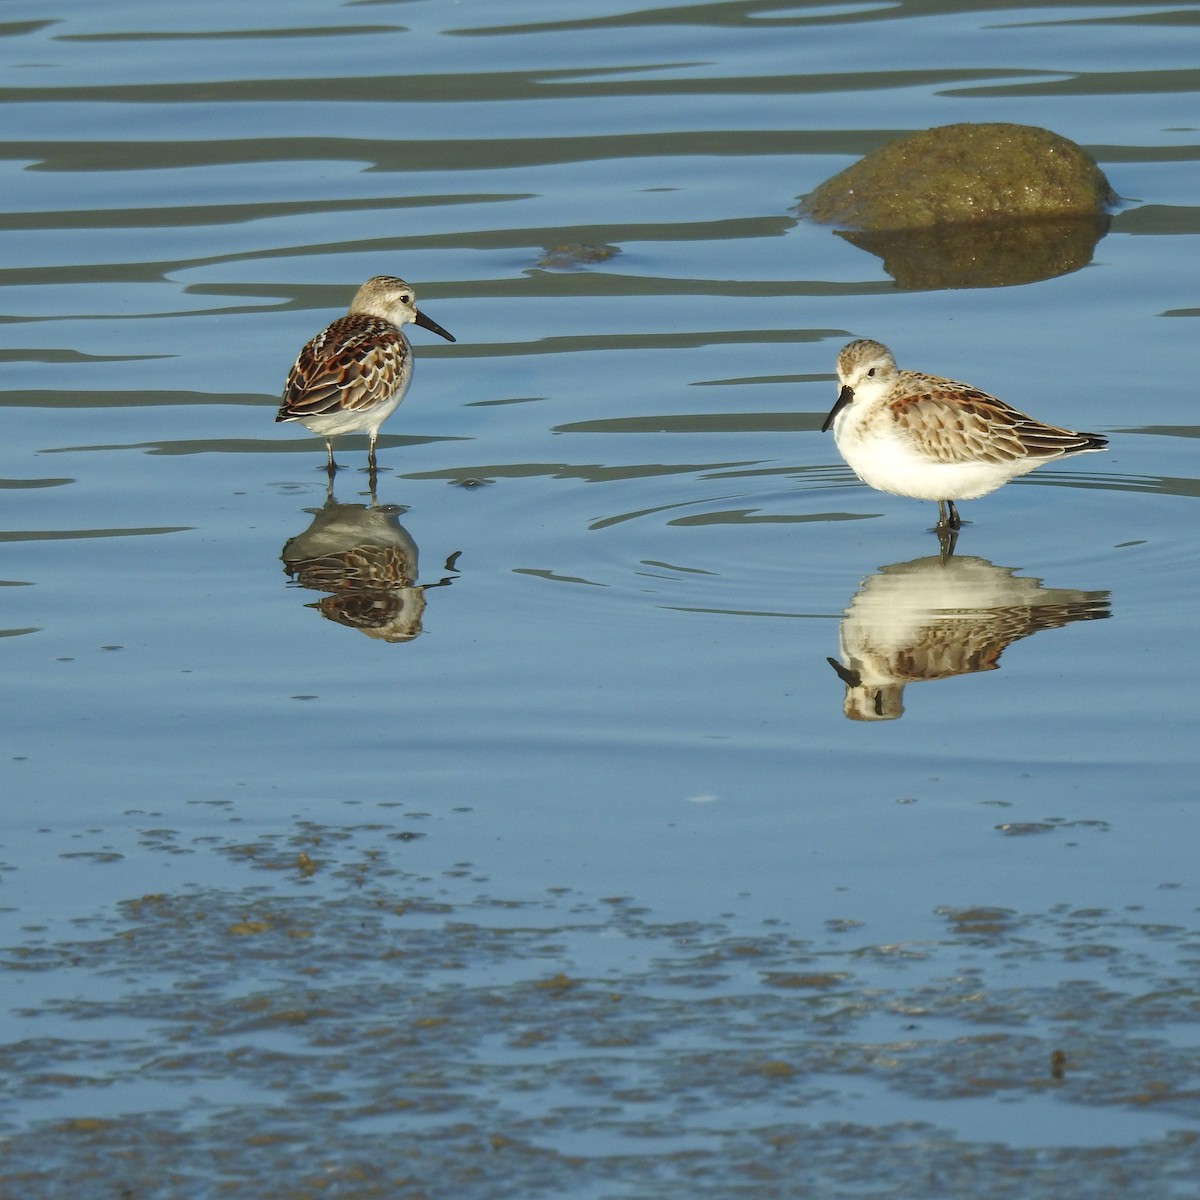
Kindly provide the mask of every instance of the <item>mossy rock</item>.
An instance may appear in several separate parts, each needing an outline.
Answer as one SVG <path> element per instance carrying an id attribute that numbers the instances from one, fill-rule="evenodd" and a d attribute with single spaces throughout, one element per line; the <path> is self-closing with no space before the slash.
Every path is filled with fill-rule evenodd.
<path id="1" fill-rule="evenodd" d="M 965 123 L 934 128 L 884 144 L 821 185 L 802 202 L 801 211 L 816 220 L 866 232 L 981 224 L 1055 217 L 1102 215 L 1115 198 L 1106 178 L 1091 156 L 1071 141 L 1043 128 L 1005 123 Z"/>
<path id="2" fill-rule="evenodd" d="M 823 184 L 800 204 L 801 214 L 841 226 L 838 236 L 883 258 L 885 268 L 901 287 L 920 289 L 1010 286 L 1058 276 L 1090 263 L 1096 242 L 1107 231 L 1114 194 L 1095 161 L 1073 142 L 1044 129 L 1021 125 L 990 123 L 939 127 L 889 142 Z"/>

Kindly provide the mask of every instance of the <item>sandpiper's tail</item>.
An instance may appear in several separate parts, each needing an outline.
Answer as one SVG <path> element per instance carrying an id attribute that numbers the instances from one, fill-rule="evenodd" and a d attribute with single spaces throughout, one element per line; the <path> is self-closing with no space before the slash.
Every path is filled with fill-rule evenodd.
<path id="1" fill-rule="evenodd" d="M 1020 437 L 1023 448 L 1029 456 L 1049 458 L 1105 449 L 1108 445 L 1108 439 L 1102 435 L 1059 428 L 1029 421 L 1020 428 Z"/>

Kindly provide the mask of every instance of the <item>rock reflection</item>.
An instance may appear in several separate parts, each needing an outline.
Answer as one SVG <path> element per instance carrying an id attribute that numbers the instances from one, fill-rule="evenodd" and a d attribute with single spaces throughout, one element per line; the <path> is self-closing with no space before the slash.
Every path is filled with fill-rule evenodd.
<path id="1" fill-rule="evenodd" d="M 1109 592 L 1046 588 L 1038 578 L 1016 577 L 1016 568 L 1000 567 L 976 556 L 929 556 L 883 567 L 865 579 L 846 609 L 839 630 L 841 660 L 827 659 L 845 685 L 844 712 L 847 718 L 864 721 L 896 720 L 904 713 L 903 692 L 906 684 L 996 669 L 1000 655 L 1008 645 L 1037 631 L 1110 616 Z"/>
<path id="2" fill-rule="evenodd" d="M 917 290 L 983 288 L 1015 286 L 1068 274 L 1089 265 L 1098 242 L 1111 225 L 1108 214 L 1085 217 L 1065 217 L 919 229 L 876 231 L 837 230 L 838 236 L 883 260 L 884 269 L 902 289 Z"/>
<path id="3" fill-rule="evenodd" d="M 372 487 L 369 504 L 337 502 L 331 487 L 322 508 L 304 510 L 314 515 L 309 527 L 286 543 L 281 554 L 285 571 L 298 586 L 327 594 L 309 605 L 329 620 L 356 629 L 371 638 L 394 643 L 410 641 L 420 635 L 428 588 L 450 584 L 449 576 L 432 585 L 418 585 L 418 547 L 398 518 L 406 510 L 396 505 L 379 505 Z M 457 552 L 446 561 L 446 570 L 456 571 Z"/>

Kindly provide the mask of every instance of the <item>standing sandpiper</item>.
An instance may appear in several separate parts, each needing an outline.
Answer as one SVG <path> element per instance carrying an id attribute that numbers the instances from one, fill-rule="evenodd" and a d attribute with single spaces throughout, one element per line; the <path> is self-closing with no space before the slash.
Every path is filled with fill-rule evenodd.
<path id="1" fill-rule="evenodd" d="M 839 452 L 858 477 L 873 488 L 900 496 L 937 501 L 939 509 L 938 531 L 956 531 L 961 523 L 954 501 L 979 497 L 1049 461 L 1082 452 L 1102 450 L 1108 444 L 1104 436 L 1054 427 L 1033 419 L 1000 400 L 969 385 L 940 377 L 897 368 L 892 352 L 878 341 L 863 339 L 848 343 L 838 355 L 837 368 L 840 389 L 837 401 L 821 426 L 823 432 L 832 427 Z"/>
<path id="2" fill-rule="evenodd" d="M 379 427 L 403 400 L 412 375 L 412 351 L 401 327 L 413 322 L 452 342 L 454 337 L 416 308 L 414 289 L 400 278 L 375 275 L 359 288 L 346 315 L 334 321 L 304 346 L 289 373 L 276 422 L 298 421 L 327 442 L 329 475 L 334 475 L 333 438 L 345 433 L 369 432 L 368 468 L 373 475 L 376 469 L 375 446 Z"/>

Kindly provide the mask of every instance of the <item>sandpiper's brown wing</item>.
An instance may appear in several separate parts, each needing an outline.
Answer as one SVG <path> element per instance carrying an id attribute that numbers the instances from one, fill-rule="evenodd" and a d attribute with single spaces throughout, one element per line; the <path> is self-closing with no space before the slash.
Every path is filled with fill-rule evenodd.
<path id="1" fill-rule="evenodd" d="M 288 375 L 277 421 L 302 420 L 307 417 L 340 411 L 362 411 L 387 400 L 403 381 L 410 353 L 408 344 L 395 326 L 375 318 L 349 315 L 334 322 L 304 346 Z"/>
<path id="2" fill-rule="evenodd" d="M 904 430 L 930 459 L 942 463 L 988 462 L 997 464 L 1031 458 L 1053 458 L 1082 451 L 1103 449 L 1108 443 L 1101 435 L 1073 431 L 1039 422 L 997 398 L 965 383 L 904 371 L 899 373 L 896 398 L 888 402 L 886 407 L 895 423 Z"/>

